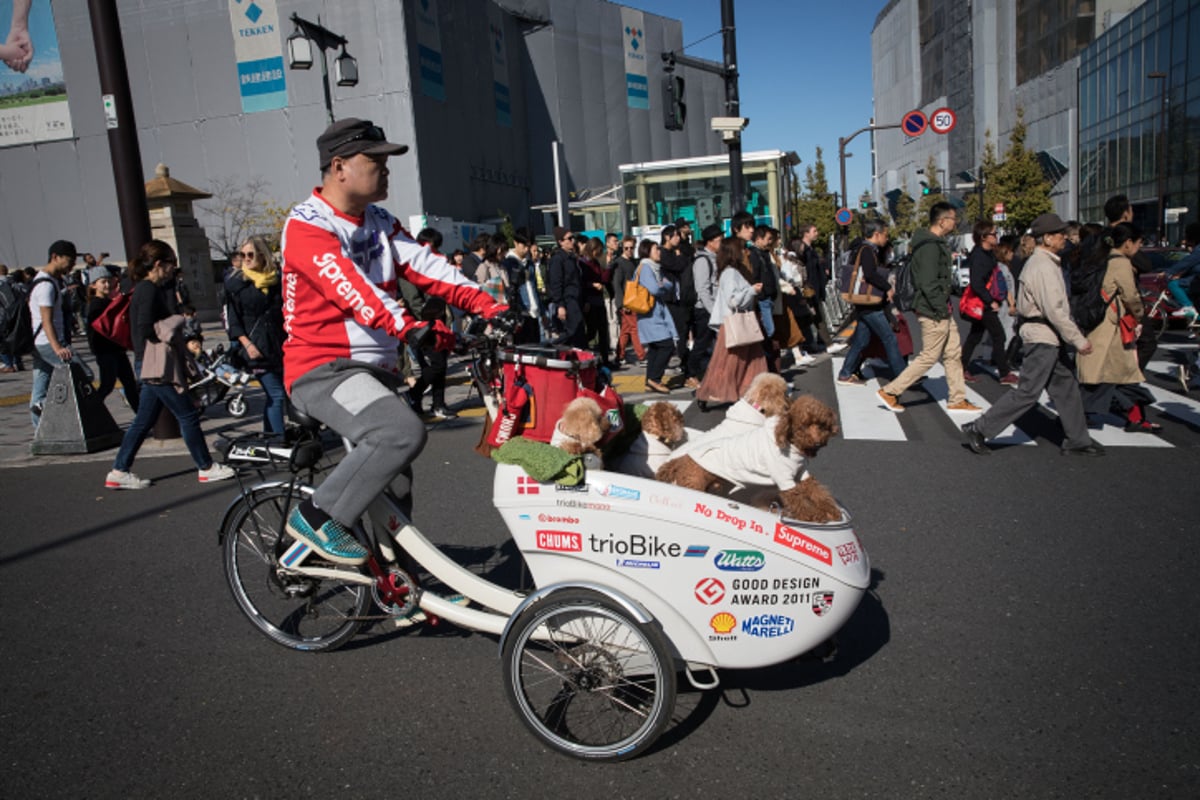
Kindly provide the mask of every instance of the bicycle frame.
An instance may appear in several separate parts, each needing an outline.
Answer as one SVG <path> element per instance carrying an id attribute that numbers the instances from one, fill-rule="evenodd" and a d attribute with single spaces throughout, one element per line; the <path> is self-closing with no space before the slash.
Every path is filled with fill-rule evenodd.
<path id="1" fill-rule="evenodd" d="M 500 635 L 511 617 L 525 599 L 524 595 L 481 578 L 453 561 L 425 537 L 405 515 L 389 492 L 383 492 L 368 508 L 367 515 L 372 524 L 372 532 L 387 531 L 392 541 L 376 541 L 387 565 L 397 564 L 393 541 L 439 581 L 488 609 L 478 610 L 456 604 L 441 596 L 424 589 L 420 590 L 418 606 L 423 610 L 465 628 Z M 372 586 L 377 581 L 374 575 L 335 567 L 307 566 L 303 563 L 312 552 L 307 545 L 295 540 L 279 559 L 281 569 L 291 574 Z M 262 484 L 253 488 L 251 492 L 289 484 L 281 481 Z M 312 490 L 308 487 L 298 487 L 296 492 Z"/>

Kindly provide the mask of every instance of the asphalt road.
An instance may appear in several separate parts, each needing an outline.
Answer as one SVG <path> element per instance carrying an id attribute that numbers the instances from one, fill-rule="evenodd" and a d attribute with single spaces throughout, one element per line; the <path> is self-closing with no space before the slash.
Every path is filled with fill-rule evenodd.
<path id="1" fill-rule="evenodd" d="M 505 699 L 495 638 L 449 627 L 370 631 L 336 654 L 305 655 L 274 646 L 240 615 L 225 584 L 215 531 L 233 486 L 198 487 L 187 458 L 142 459 L 137 470 L 157 483 L 146 492 L 107 493 L 98 487 L 104 463 L 61 464 L 0 471 L 0 608 L 3 612 L 0 797 L 545 797 L 595 798 L 868 797 L 1194 797 L 1200 781 L 1196 687 L 1200 680 L 1200 628 L 1196 613 L 1196 442 L 1169 449 L 1111 448 L 1103 459 L 1062 458 L 1053 446 L 1013 447 L 982 459 L 961 448 L 948 420 L 909 425 L 910 442 L 836 441 L 817 458 L 813 470 L 855 514 L 855 529 L 871 557 L 877 583 L 841 633 L 833 661 L 805 660 L 762 670 L 724 673 L 720 692 L 681 692 L 674 725 L 650 754 L 623 764 L 585 764 L 547 750 L 527 732 Z M 490 463 L 470 451 L 479 429 L 467 420 L 438 427 L 418 465 L 417 523 L 464 562 L 509 581 L 519 574 L 498 515 L 490 506 Z"/>

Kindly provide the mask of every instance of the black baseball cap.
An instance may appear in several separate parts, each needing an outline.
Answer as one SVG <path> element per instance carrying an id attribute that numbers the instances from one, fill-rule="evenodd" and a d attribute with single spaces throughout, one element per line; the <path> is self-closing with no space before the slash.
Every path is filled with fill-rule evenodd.
<path id="1" fill-rule="evenodd" d="M 346 118 L 333 123 L 318 137 L 317 142 L 321 170 L 327 169 L 334 157 L 349 157 L 361 153 L 372 155 L 402 155 L 408 151 L 408 146 L 388 142 L 384 130 L 369 120 L 354 118 Z"/>
<path id="2" fill-rule="evenodd" d="M 58 240 L 50 245 L 48 253 L 48 258 L 52 258 L 55 256 L 66 256 L 74 261 L 77 257 L 77 252 L 76 245 L 72 242 L 65 240 Z"/>

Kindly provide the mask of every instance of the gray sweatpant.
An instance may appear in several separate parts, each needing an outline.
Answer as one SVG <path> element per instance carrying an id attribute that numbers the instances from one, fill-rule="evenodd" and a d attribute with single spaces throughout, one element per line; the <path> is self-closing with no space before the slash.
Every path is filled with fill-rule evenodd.
<path id="1" fill-rule="evenodd" d="M 974 423 L 985 439 L 994 437 L 1019 418 L 1036 404 L 1043 389 L 1049 394 L 1062 423 L 1065 435 L 1062 447 L 1066 449 L 1085 447 L 1092 443 L 1088 431 L 1078 382 L 1064 348 L 1046 344 L 1026 344 L 1018 386 L 1006 394 Z"/>
<path id="2" fill-rule="evenodd" d="M 313 502 L 333 518 L 347 527 L 355 524 L 373 500 L 390 484 L 404 511 L 411 516 L 412 463 L 424 447 L 427 437 L 424 425 L 405 400 L 395 393 L 402 379 L 385 371 L 344 358 L 313 369 L 296 381 L 291 390 L 292 403 L 302 412 L 321 421 L 338 434 L 350 440 L 355 446 L 325 478 L 314 493 Z"/>

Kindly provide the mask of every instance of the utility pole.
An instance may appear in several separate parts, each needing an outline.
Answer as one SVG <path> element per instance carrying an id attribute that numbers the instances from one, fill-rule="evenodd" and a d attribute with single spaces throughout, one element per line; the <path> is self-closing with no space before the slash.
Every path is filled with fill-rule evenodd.
<path id="1" fill-rule="evenodd" d="M 736 32 L 734 12 L 734 0 L 721 0 L 721 8 L 724 62 L 720 63 L 700 59 L 669 51 L 661 55 L 668 73 L 678 64 L 721 76 L 725 84 L 725 111 L 728 118 L 740 118 L 736 45 Z M 729 149 L 731 214 L 743 209 L 744 200 L 742 150 L 740 131 L 722 128 L 721 133 Z"/>
<path id="2" fill-rule="evenodd" d="M 118 14 L 115 0 L 88 0 L 102 98 L 105 112 L 109 146 L 126 258 L 133 258 L 144 244 L 152 238 L 141 159 Z"/>
<path id="3" fill-rule="evenodd" d="M 740 117 L 740 106 L 738 90 L 738 77 L 736 47 L 736 32 L 733 0 L 722 0 L 721 7 L 723 38 L 725 88 L 726 96 L 726 111 L 728 117 Z M 730 167 L 730 185 L 733 213 L 742 210 L 744 203 L 742 149 L 740 135 L 728 140 Z"/>

